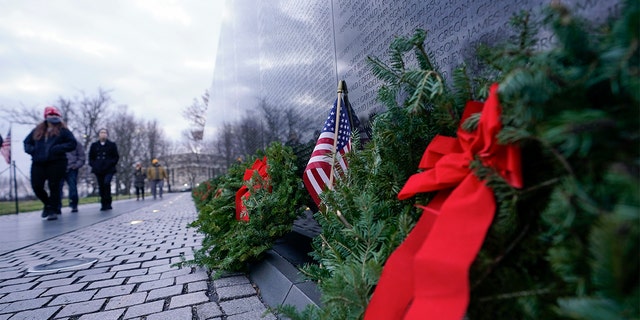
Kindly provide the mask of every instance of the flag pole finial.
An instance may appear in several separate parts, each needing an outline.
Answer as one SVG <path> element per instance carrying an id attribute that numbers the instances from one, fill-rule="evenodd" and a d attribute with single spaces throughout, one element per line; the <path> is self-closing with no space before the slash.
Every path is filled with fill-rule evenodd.
<path id="1" fill-rule="evenodd" d="M 339 92 L 343 92 L 344 94 L 348 94 L 348 92 L 347 85 L 345 80 L 341 80 L 339 84 L 338 91 Z"/>

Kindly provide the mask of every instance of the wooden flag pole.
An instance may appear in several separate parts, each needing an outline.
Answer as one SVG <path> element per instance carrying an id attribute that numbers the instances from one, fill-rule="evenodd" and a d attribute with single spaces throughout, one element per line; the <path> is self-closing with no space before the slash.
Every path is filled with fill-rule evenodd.
<path id="1" fill-rule="evenodd" d="M 337 99 L 336 115 L 334 133 L 334 138 L 332 151 L 331 172 L 328 187 L 331 190 L 333 186 L 334 174 L 335 163 L 337 148 L 338 139 L 339 125 L 341 113 L 342 96 L 343 90 L 342 81 L 338 84 L 337 94 L 338 98 Z"/>
<path id="2" fill-rule="evenodd" d="M 330 191 L 333 187 L 334 173 L 338 139 L 339 125 L 341 114 L 341 110 L 343 89 L 343 85 L 344 81 L 340 81 L 338 86 L 337 93 L 338 97 L 336 105 L 336 115 L 334 135 L 334 140 L 332 152 L 331 170 L 329 183 L 328 188 Z M 338 209 L 336 212 L 336 214 L 339 219 L 347 228 L 353 228 Z"/>

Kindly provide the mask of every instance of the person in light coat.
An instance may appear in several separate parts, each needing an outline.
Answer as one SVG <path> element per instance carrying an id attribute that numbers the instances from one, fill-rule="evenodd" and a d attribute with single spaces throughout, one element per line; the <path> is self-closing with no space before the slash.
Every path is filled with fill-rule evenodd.
<path id="1" fill-rule="evenodd" d="M 147 178 L 150 184 L 151 192 L 153 196 L 153 199 L 156 199 L 157 194 L 162 199 L 163 191 L 164 181 L 168 176 L 165 168 L 159 163 L 158 159 L 152 159 L 152 166 L 147 169 Z"/>

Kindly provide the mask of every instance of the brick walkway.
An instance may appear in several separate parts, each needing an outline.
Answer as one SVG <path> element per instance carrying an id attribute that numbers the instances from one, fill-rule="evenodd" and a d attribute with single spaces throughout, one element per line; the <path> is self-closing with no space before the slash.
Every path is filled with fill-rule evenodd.
<path id="1" fill-rule="evenodd" d="M 140 319 L 152 320 L 211 319 L 245 320 L 250 319 L 276 319 L 267 309 L 257 294 L 256 289 L 245 274 L 237 274 L 211 281 L 206 269 L 198 267 L 177 268 L 170 265 L 180 261 L 182 257 L 191 258 L 193 248 L 199 248 L 202 236 L 186 225 L 198 217 L 189 193 L 183 193 L 160 201 L 148 201 L 148 206 L 4 255 L 0 256 L 0 320 L 9 319 L 97 319 L 101 320 Z M 97 262 L 87 267 L 70 270 L 44 273 L 26 272 L 32 266 L 73 258 L 98 258 Z M 64 213 L 60 221 L 64 223 Z"/>

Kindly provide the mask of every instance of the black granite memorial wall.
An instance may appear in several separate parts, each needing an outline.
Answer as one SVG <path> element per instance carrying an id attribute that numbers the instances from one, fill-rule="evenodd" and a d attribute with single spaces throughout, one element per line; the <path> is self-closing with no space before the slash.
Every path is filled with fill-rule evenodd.
<path id="1" fill-rule="evenodd" d="M 255 110 L 261 101 L 280 108 L 294 108 L 306 116 L 310 125 L 309 132 L 320 129 L 329 107 L 335 99 L 338 80 L 345 80 L 348 85 L 351 103 L 359 116 L 364 119 L 381 108 L 376 99 L 379 82 L 370 72 L 366 62 L 366 56 L 375 56 L 386 60 L 386 52 L 394 37 L 411 35 L 416 28 L 428 30 L 426 45 L 445 78 L 459 64 L 473 60 L 476 46 L 480 43 L 493 43 L 504 41 L 512 29 L 508 19 L 521 10 L 529 10 L 539 18 L 541 10 L 549 5 L 550 0 L 399 0 L 395 1 L 373 0 L 240 0 L 227 2 L 229 17 L 222 26 L 210 99 L 207 128 L 214 129 L 223 122 L 234 122 L 248 111 Z M 577 14 L 599 23 L 619 13 L 621 1 L 603 0 L 568 0 L 563 2 Z M 539 35 L 541 48 L 547 46 L 552 40 L 544 31 Z"/>

